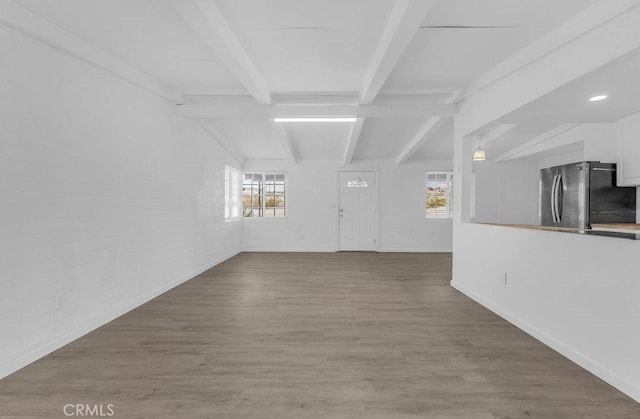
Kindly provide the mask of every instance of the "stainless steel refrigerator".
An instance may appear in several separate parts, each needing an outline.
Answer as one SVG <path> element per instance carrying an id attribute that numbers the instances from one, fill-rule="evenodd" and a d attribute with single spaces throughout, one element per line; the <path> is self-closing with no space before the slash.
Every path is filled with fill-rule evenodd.
<path id="1" fill-rule="evenodd" d="M 574 227 L 585 229 L 590 228 L 592 223 L 636 223 L 636 187 L 616 187 L 616 164 L 586 161 L 565 165 L 547 168 L 540 171 L 540 214 L 541 224 L 551 226 Z"/>

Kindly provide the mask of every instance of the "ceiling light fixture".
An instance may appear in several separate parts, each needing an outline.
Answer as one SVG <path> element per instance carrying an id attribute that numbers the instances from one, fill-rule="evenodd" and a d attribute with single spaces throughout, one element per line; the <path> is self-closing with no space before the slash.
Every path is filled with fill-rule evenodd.
<path id="1" fill-rule="evenodd" d="M 472 159 L 474 161 L 485 161 L 486 159 L 486 155 L 484 150 L 479 146 L 478 147 L 475 151 L 474 151 Z"/>
<path id="2" fill-rule="evenodd" d="M 356 122 L 356 117 L 275 117 L 273 122 Z"/>
<path id="3" fill-rule="evenodd" d="M 590 98 L 589 101 L 594 102 L 603 100 L 607 98 L 609 96 L 605 95 L 598 95 Z"/>
<path id="4" fill-rule="evenodd" d="M 486 159 L 486 154 L 484 150 L 483 150 L 481 146 L 485 141 L 485 137 L 482 133 L 480 136 L 476 138 L 476 143 L 477 147 L 473 153 L 472 158 L 473 161 L 485 161 Z"/>

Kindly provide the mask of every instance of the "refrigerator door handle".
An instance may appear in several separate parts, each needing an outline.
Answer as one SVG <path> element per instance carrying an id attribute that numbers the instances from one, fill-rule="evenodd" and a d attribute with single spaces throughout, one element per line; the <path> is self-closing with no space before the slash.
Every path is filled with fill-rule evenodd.
<path id="1" fill-rule="evenodd" d="M 556 210 L 555 200 L 556 194 L 556 183 L 558 176 L 559 175 L 554 175 L 553 182 L 552 180 L 551 195 L 551 200 L 550 198 L 551 206 L 551 211 L 552 219 L 554 223 L 557 223 Z"/>
<path id="2" fill-rule="evenodd" d="M 562 192 L 562 174 L 558 174 L 557 177 L 554 199 L 555 205 L 555 210 L 557 221 L 557 223 L 560 223 L 562 219 L 562 205 L 560 195 L 561 190 Z"/>

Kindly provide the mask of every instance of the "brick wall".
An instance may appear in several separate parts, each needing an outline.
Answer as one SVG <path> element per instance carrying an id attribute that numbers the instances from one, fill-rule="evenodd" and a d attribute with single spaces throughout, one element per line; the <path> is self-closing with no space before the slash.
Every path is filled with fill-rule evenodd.
<path id="1" fill-rule="evenodd" d="M 224 163 L 236 164 L 195 123 L 176 117 L 172 104 L 108 74 L 6 28 L 0 28 L 0 242 L 0 377 L 47 353 L 240 250 L 242 224 L 223 222 Z"/>

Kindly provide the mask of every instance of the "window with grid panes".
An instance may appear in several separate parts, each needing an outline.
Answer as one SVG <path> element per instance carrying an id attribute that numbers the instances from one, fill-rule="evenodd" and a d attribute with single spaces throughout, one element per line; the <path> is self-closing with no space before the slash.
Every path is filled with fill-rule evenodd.
<path id="1" fill-rule="evenodd" d="M 268 173 L 248 172 L 243 174 L 243 216 L 251 218 L 268 217 L 284 217 L 286 214 L 286 185 L 285 174 L 281 173 Z"/>
<path id="2" fill-rule="evenodd" d="M 453 172 L 427 172 L 425 178 L 426 193 L 425 214 L 426 218 L 453 218 Z"/>

